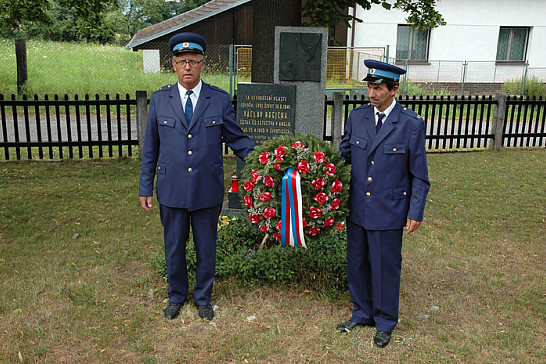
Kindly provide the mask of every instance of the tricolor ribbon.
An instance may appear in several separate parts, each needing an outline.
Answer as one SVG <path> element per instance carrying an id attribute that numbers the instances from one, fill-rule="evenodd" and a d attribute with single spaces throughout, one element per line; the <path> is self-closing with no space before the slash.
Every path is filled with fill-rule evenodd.
<path id="1" fill-rule="evenodd" d="M 302 200 L 300 176 L 297 170 L 289 168 L 282 180 L 282 198 L 281 221 L 281 245 L 284 246 L 289 243 L 292 246 L 302 246 L 306 248 L 303 229 L 302 206 Z"/>

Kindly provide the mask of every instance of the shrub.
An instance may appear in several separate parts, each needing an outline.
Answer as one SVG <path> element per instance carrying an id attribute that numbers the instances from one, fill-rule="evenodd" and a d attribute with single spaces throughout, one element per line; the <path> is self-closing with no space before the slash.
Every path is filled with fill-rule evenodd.
<path id="1" fill-rule="evenodd" d="M 541 96 L 546 98 L 546 85 L 541 81 L 535 77 L 526 80 L 525 85 L 524 96 L 527 96 L 531 98 L 535 97 L 538 98 Z M 509 80 L 503 84 L 502 92 L 506 93 L 510 95 L 521 95 L 522 84 L 522 80 Z"/>
<path id="2" fill-rule="evenodd" d="M 232 277 L 247 282 L 273 283 L 288 284 L 292 283 L 307 288 L 324 291 L 333 290 L 343 290 L 347 289 L 346 276 L 346 240 L 344 231 L 332 233 L 321 240 L 313 241 L 307 243 L 308 248 L 282 247 L 278 244 L 270 247 L 260 247 L 263 235 L 259 230 L 249 227 L 243 219 L 239 218 L 227 219 L 221 219 L 217 242 L 216 278 L 221 279 Z M 191 278 L 195 278 L 195 268 L 196 258 L 194 245 L 188 241 L 187 250 L 187 257 L 188 273 Z M 151 266 L 161 275 L 166 278 L 166 268 L 164 255 L 151 258 Z"/>

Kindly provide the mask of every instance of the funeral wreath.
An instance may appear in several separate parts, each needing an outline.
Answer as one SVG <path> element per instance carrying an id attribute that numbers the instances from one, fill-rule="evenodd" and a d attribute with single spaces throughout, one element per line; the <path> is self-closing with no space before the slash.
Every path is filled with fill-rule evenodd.
<path id="1" fill-rule="evenodd" d="M 254 152 L 247 157 L 245 166 L 242 172 L 242 188 L 244 208 L 252 225 L 262 231 L 270 242 L 280 241 L 283 221 L 288 221 L 281 217 L 283 206 L 288 206 L 290 198 L 286 196 L 291 189 L 286 180 L 288 174 L 297 176 L 298 192 L 301 192 L 300 200 L 301 206 L 296 205 L 296 211 L 300 211 L 301 218 L 293 220 L 292 224 L 302 228 L 305 240 L 318 240 L 331 232 L 343 229 L 348 212 L 347 202 L 349 189 L 350 167 L 345 164 L 340 154 L 327 143 L 312 135 L 297 135 L 275 138 L 257 146 Z M 296 186 L 295 179 L 292 186 Z"/>

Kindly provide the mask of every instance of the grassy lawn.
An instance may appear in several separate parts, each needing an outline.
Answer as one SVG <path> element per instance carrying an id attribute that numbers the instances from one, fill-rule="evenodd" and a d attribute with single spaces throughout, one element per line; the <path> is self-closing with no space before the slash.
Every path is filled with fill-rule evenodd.
<path id="1" fill-rule="evenodd" d="M 123 46 L 102 45 L 89 43 L 73 43 L 51 42 L 30 39 L 27 43 L 28 80 L 23 91 L 32 98 L 35 93 L 41 100 L 45 94 L 62 96 L 67 94 L 71 100 L 77 93 L 82 99 L 85 94 L 89 94 L 93 98 L 97 94 L 103 98 L 105 94 L 114 95 L 118 92 L 123 97 L 127 94 L 134 98 L 136 90 L 146 90 L 149 96 L 153 91 L 167 84 L 171 84 L 177 81 L 176 74 L 171 72 L 149 73 L 144 73 L 142 52 L 127 51 Z M 6 98 L 17 93 L 17 73 L 14 41 L 0 39 L 0 94 L 4 94 Z M 205 82 L 219 87 L 229 92 L 230 84 L 229 74 L 208 72 L 206 67 L 202 77 Z M 358 82 L 350 83 L 343 79 L 327 79 L 327 87 L 363 87 L 362 83 Z M 250 82 L 250 76 L 240 75 L 234 81 L 239 82 Z"/>
<path id="2" fill-rule="evenodd" d="M 151 214 L 141 209 L 137 199 L 139 160 L 129 159 L 46 162 L 0 162 L 0 305 L 0 362 L 163 363 L 183 362 L 198 363 L 229 362 L 245 363 L 316 362 L 474 362 L 497 363 L 513 362 L 540 363 L 546 355 L 545 322 L 546 317 L 545 282 L 546 149 L 429 155 L 431 186 L 423 228 L 405 239 L 400 313 L 402 318 L 387 349 L 374 348 L 372 328 L 358 328 L 349 334 L 337 334 L 335 326 L 350 316 L 351 303 L 347 292 L 334 296 L 312 291 L 307 295 L 304 287 L 265 286 L 231 280 L 216 283 L 212 303 L 219 306 L 212 324 L 199 320 L 194 304 L 186 304 L 179 319 L 166 322 L 162 313 L 168 285 L 150 266 L 150 257 L 162 252 L 162 234 L 157 205 Z"/>

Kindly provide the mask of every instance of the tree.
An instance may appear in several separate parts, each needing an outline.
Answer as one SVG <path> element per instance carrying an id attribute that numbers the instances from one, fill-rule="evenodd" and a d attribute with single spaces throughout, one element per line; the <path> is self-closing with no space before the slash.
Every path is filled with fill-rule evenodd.
<path id="1" fill-rule="evenodd" d="M 305 0 L 302 8 L 302 0 L 253 0 L 253 30 L 252 73 L 251 78 L 252 82 L 273 83 L 274 26 L 300 26 L 302 18 L 307 19 L 302 25 L 325 27 L 331 30 L 341 22 L 349 27 L 352 20 L 362 22 L 362 20 L 346 13 L 348 8 L 359 5 L 368 10 L 374 5 L 380 5 L 387 9 L 398 8 L 409 14 L 407 19 L 408 23 L 419 29 L 429 29 L 445 24 L 444 18 L 435 9 L 436 0 L 393 0 L 371 0 Z"/>
<path id="2" fill-rule="evenodd" d="M 302 9 L 303 16 L 310 19 L 304 25 L 317 26 L 324 26 L 333 29 L 338 23 L 342 22 L 349 27 L 352 20 L 362 22 L 362 20 L 349 14 L 345 14 L 346 9 L 359 5 L 365 9 L 370 10 L 372 5 L 380 5 L 386 9 L 397 8 L 409 14 L 407 22 L 415 28 L 424 30 L 431 29 L 440 25 L 445 25 L 445 21 L 439 12 L 434 7 L 437 0 L 395 0 L 394 3 L 390 0 L 332 0 L 328 1 L 320 0 L 307 0 Z"/>
<path id="3" fill-rule="evenodd" d="M 121 9 L 127 23 L 125 32 L 132 36 L 138 31 L 149 26 L 153 25 L 177 15 L 202 5 L 209 0 L 164 1 L 166 0 L 122 0 L 122 4 Z"/>
<path id="4" fill-rule="evenodd" d="M 49 0 L 0 0 L 0 27 L 7 32 L 8 37 L 11 39 L 16 31 L 21 31 L 21 28 L 30 23 L 39 22 L 50 23 L 47 12 L 50 7 Z"/>
<path id="5" fill-rule="evenodd" d="M 273 74 L 274 44 L 275 26 L 299 26 L 301 23 L 301 7 L 300 0 L 252 0 L 253 8 L 253 33 L 252 56 L 252 70 L 251 78 L 252 82 L 273 83 Z"/>

